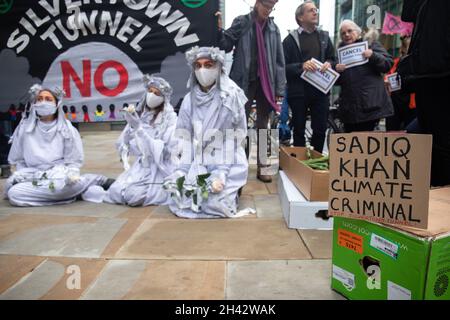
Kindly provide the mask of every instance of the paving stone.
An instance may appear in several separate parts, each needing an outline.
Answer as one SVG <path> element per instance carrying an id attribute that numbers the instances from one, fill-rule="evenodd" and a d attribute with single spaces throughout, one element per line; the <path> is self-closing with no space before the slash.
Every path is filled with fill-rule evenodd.
<path id="1" fill-rule="evenodd" d="M 109 261 L 105 268 L 97 279 L 86 291 L 82 296 L 81 300 L 115 300 L 122 299 L 131 289 L 139 278 L 143 271 L 145 270 L 147 263 L 146 261 Z"/>
<path id="2" fill-rule="evenodd" d="M 282 212 L 280 200 L 277 195 L 263 195 L 265 196 L 256 195 L 254 197 L 256 208 L 258 218 L 282 218 Z"/>
<path id="3" fill-rule="evenodd" d="M 31 273 L 22 278 L 20 281 L 0 295 L 0 300 L 35 300 L 40 298 L 44 295 L 63 277 L 65 270 L 61 264 L 51 261 L 45 260 Z"/>
<path id="4" fill-rule="evenodd" d="M 221 261 L 150 261 L 145 272 L 141 274 L 141 276 L 135 285 L 125 297 L 125 299 L 167 300 L 215 300 L 224 299 L 225 289 L 225 262 Z"/>
<path id="5" fill-rule="evenodd" d="M 299 259 L 310 259 L 311 257 L 303 243 L 299 240 L 299 236 L 296 231 L 287 229 L 282 220 L 239 219 L 238 220 L 146 220 L 137 231 L 117 254 L 115 258 L 126 259 L 164 259 L 187 260 L 254 260 Z"/>
<path id="6" fill-rule="evenodd" d="M 263 183 L 258 180 L 248 180 L 246 185 L 245 186 L 242 191 L 242 195 L 268 195 L 269 193 L 264 183 Z"/>
<path id="7" fill-rule="evenodd" d="M 149 219 L 167 219 L 176 220 L 178 219 L 176 215 L 171 212 L 168 206 L 159 206 L 155 208 L 154 208 L 149 216 Z"/>
<path id="8" fill-rule="evenodd" d="M 28 215 L 12 215 L 3 220 L 0 226 L 0 254 L 43 256 L 58 256 L 75 257 L 98 258 L 119 230 L 125 224 L 126 220 L 122 219 L 106 219 L 102 218 L 96 219 L 92 218 L 44 216 L 40 217 Z"/>
<path id="9" fill-rule="evenodd" d="M 228 262 L 227 269 L 227 284 L 226 299 L 233 300 L 314 300 L 319 300 L 344 299 L 339 295 L 330 289 L 331 283 L 330 277 L 331 273 L 331 260 L 308 260 L 292 261 L 248 261 L 242 262 L 236 261 Z"/>
<path id="10" fill-rule="evenodd" d="M 41 257 L 14 256 L 6 255 L 0 255 L 0 294 L 13 285 L 43 262 L 45 258 Z"/>
<path id="11" fill-rule="evenodd" d="M 333 232 L 332 230 L 328 231 L 312 230 L 298 230 L 298 231 L 305 243 L 312 255 L 314 259 L 331 259 L 332 255 L 332 242 Z"/>
<path id="12" fill-rule="evenodd" d="M 5 200 L 0 203 L 0 214 L 19 214 L 42 215 L 69 216 L 89 217 L 110 218 L 116 217 L 129 210 L 127 207 L 123 206 L 107 204 L 105 203 L 99 204 L 83 201 L 77 201 L 71 204 L 29 208 L 31 207 L 13 207 Z"/>

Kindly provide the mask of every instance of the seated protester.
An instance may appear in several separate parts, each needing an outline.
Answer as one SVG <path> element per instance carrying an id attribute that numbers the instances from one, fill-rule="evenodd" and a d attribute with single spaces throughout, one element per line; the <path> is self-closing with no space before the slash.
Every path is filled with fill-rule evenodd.
<path id="1" fill-rule="evenodd" d="M 144 79 L 145 92 L 136 109 L 131 105 L 124 110 L 124 117 L 128 123 L 118 140 L 117 146 L 124 164 L 125 170 L 110 187 L 104 201 L 110 203 L 123 204 L 131 206 L 167 205 L 170 199 L 168 193 L 163 190 L 164 178 L 175 171 L 176 165 L 171 157 L 171 151 L 178 145 L 174 139 L 174 134 L 177 121 L 177 117 L 170 102 L 171 96 L 173 91 L 168 82 L 161 78 L 147 75 Z M 128 159 L 129 154 L 137 158 L 129 168 Z"/>
<path id="2" fill-rule="evenodd" d="M 41 206 L 65 204 L 73 202 L 91 186 L 100 185 L 107 187 L 110 181 L 107 177 L 87 174 L 80 177 L 80 170 L 84 159 L 82 143 L 79 133 L 65 117 L 62 108 L 63 92 L 44 89 L 39 85 L 34 85 L 30 91 L 31 97 L 30 101 L 31 105 L 30 112 L 27 118 L 23 118 L 11 139 L 12 145 L 8 159 L 9 163 L 16 166 L 16 172 L 7 180 L 5 188 L 5 195 L 13 206 Z"/>
<path id="3" fill-rule="evenodd" d="M 184 133 L 184 142 L 180 168 L 166 179 L 165 187 L 172 195 L 173 202 L 169 206 L 171 211 L 181 218 L 230 218 L 240 216 L 237 212 L 238 192 L 246 183 L 248 174 L 248 163 L 243 145 L 247 132 L 247 123 L 245 115 L 245 106 L 247 99 L 244 93 L 226 74 L 223 66 L 225 53 L 217 48 L 195 47 L 186 53 L 187 60 L 192 69 L 192 74 L 189 82 L 191 90 L 185 97 L 180 108 L 177 126 L 177 135 Z"/>

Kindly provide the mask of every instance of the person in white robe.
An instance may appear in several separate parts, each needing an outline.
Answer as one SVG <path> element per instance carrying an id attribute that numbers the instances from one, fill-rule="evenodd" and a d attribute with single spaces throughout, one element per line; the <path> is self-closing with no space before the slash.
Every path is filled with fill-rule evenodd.
<path id="1" fill-rule="evenodd" d="M 5 197 L 14 206 L 24 207 L 57 205 L 70 203 L 76 201 L 90 186 L 99 185 L 107 185 L 110 181 L 105 176 L 87 174 L 80 176 L 80 169 L 83 163 L 84 156 L 81 138 L 78 132 L 65 117 L 62 108 L 63 91 L 58 88 L 54 90 L 45 89 L 38 85 L 34 85 L 30 90 L 30 109 L 28 117 L 22 120 L 11 138 L 12 145 L 8 158 L 9 163 L 15 167 L 15 171 L 5 183 Z"/>
<path id="2" fill-rule="evenodd" d="M 122 204 L 134 207 L 138 206 L 165 205 L 170 201 L 169 194 L 163 190 L 164 179 L 176 169 L 177 163 L 176 158 L 172 158 L 172 151 L 177 145 L 174 136 L 177 120 L 177 116 L 170 101 L 173 90 L 167 81 L 159 77 L 145 75 L 144 80 L 145 93 L 137 106 L 131 106 L 123 110 L 125 119 L 128 123 L 118 140 L 117 147 L 124 166 L 125 170 L 110 187 L 104 201 L 110 203 Z M 130 167 L 128 162 L 129 156 L 136 159 Z"/>
<path id="3" fill-rule="evenodd" d="M 177 137 L 183 140 L 181 164 L 177 170 L 165 180 L 165 189 L 171 194 L 172 202 L 169 207 L 172 212 L 181 218 L 234 218 L 240 216 L 237 211 L 239 190 L 246 184 L 248 173 L 248 163 L 243 143 L 247 134 L 247 123 L 245 115 L 245 105 L 247 99 L 244 93 L 227 75 L 224 68 L 225 53 L 214 47 L 194 47 L 185 54 L 192 71 L 189 82 L 190 92 L 185 96 L 180 109 L 177 126 Z"/>

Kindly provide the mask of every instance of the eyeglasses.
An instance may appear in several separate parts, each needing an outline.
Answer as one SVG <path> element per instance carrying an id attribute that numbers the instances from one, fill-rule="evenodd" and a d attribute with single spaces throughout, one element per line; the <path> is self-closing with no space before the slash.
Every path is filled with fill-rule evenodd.
<path id="1" fill-rule="evenodd" d="M 261 6 L 269 13 L 273 12 L 274 10 L 275 12 L 275 7 L 269 7 L 268 5 L 261 3 Z"/>
<path id="2" fill-rule="evenodd" d="M 314 13 L 319 14 L 320 10 L 317 8 L 312 8 L 307 11 L 309 13 Z"/>

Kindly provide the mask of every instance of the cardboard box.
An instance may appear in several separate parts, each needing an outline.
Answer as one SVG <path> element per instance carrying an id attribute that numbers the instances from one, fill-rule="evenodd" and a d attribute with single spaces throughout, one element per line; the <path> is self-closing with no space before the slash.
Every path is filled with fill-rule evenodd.
<path id="1" fill-rule="evenodd" d="M 282 208 L 284 218 L 288 227 L 292 229 L 315 230 L 332 230 L 333 226 L 333 218 L 327 217 L 328 209 L 328 202 L 313 202 L 307 201 L 303 195 L 298 190 L 283 171 L 280 171 L 278 181 L 278 190 Z"/>
<path id="2" fill-rule="evenodd" d="M 307 160 L 306 148 L 300 147 L 281 147 L 280 154 L 280 167 L 308 201 L 328 202 L 329 176 L 329 171 L 322 171 L 314 170 L 300 162 L 306 160 Z M 313 151 L 311 156 L 314 158 L 319 158 L 324 156 L 318 152 Z"/>
<path id="3" fill-rule="evenodd" d="M 334 216 L 332 271 L 332 288 L 349 299 L 368 300 L 450 300 L 450 188 L 434 190 L 430 192 L 429 225 L 427 231 L 408 227 L 389 225 L 383 225 L 366 221 Z"/>
<path id="4" fill-rule="evenodd" d="M 349 218 L 369 220 L 377 223 L 398 224 L 411 227 L 427 229 L 428 219 L 429 185 L 430 180 L 432 135 L 416 135 L 396 132 L 392 133 L 370 133 L 336 134 L 332 136 L 330 146 L 330 160 L 329 191 L 330 215 L 337 216 L 344 216 Z"/>

